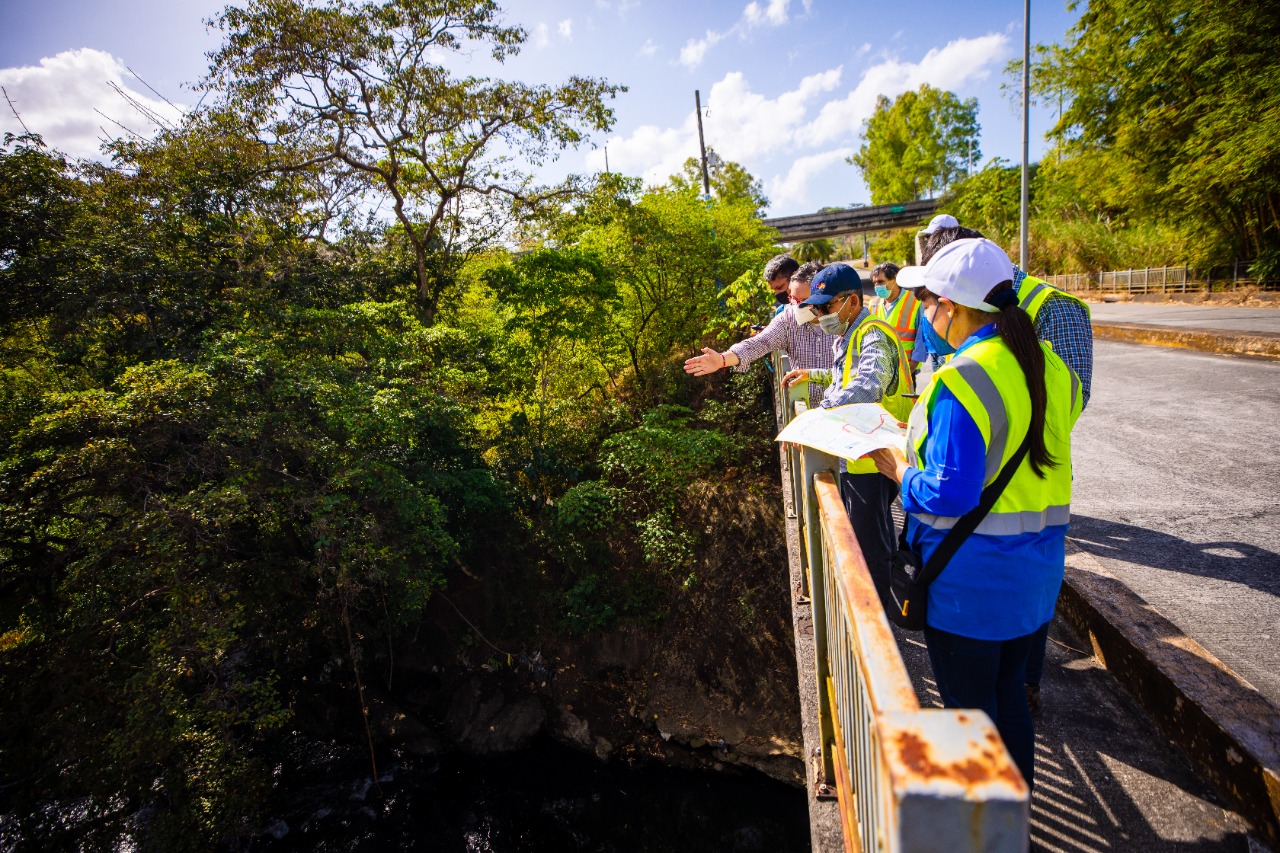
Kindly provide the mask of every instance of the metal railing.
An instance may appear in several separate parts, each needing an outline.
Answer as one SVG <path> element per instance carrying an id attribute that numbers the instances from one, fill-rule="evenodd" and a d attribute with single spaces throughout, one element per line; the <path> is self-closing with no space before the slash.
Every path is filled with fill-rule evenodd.
<path id="1" fill-rule="evenodd" d="M 1026 851 L 1029 841 L 1029 791 L 990 720 L 982 711 L 921 708 L 839 494 L 836 458 L 812 449 L 792 446 L 787 449 L 792 495 L 800 530 L 801 560 L 813 617 L 822 766 L 825 784 L 836 791 L 846 851 L 893 853 Z M 775 354 L 774 373 L 783 424 L 807 410 L 805 388 L 783 391 L 776 380 L 790 369 L 785 355 Z"/>
<path id="2" fill-rule="evenodd" d="M 1194 293 L 1243 287 L 1251 287 L 1264 290 L 1274 289 L 1280 285 L 1278 281 L 1259 280 L 1241 276 L 1242 270 L 1248 269 L 1238 264 L 1206 271 L 1191 268 L 1187 265 L 1178 266 L 1044 276 L 1043 279 L 1058 288 L 1074 293 L 1127 294 L 1180 293 Z"/>

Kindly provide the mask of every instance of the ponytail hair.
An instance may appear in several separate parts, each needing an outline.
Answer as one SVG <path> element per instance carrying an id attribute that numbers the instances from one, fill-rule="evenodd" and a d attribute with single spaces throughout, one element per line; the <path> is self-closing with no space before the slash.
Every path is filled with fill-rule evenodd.
<path id="1" fill-rule="evenodd" d="M 995 323 L 998 334 L 1014 355 L 1023 372 L 1030 396 L 1031 410 L 1029 433 L 1031 441 L 1028 454 L 1032 470 L 1043 480 L 1046 468 L 1058 465 L 1047 450 L 1044 437 L 1047 402 L 1044 353 L 1030 317 L 1018 304 L 1018 297 L 1010 279 L 999 284 L 986 295 L 985 302 L 1000 309 Z"/>

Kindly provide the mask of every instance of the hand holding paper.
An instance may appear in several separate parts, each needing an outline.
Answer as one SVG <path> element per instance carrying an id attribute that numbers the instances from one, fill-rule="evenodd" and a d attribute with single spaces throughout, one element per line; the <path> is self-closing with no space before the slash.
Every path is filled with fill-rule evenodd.
<path id="1" fill-rule="evenodd" d="M 901 452 L 906 450 L 906 425 L 898 421 L 879 403 L 848 405 L 829 409 L 815 408 L 804 413 L 792 420 L 777 436 L 775 440 L 808 446 L 847 459 L 855 459 L 881 448 L 893 448 Z"/>

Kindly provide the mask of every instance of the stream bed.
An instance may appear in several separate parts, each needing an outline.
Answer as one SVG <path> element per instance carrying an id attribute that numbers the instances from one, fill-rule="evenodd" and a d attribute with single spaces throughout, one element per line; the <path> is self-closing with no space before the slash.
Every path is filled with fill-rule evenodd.
<path id="1" fill-rule="evenodd" d="M 544 851 L 748 851 L 779 853 L 810 850 L 806 792 L 754 773 L 708 773 L 654 765 L 634 767 L 618 762 L 605 762 L 546 740 L 525 751 L 493 757 L 450 755 L 439 759 L 387 756 L 380 758 L 379 783 L 372 783 L 369 755 L 359 749 L 313 742 L 297 744 L 291 769 L 281 768 L 282 805 L 259 836 L 242 840 L 240 850 L 262 853 L 293 851 L 462 851 L 469 853 L 532 853 Z"/>

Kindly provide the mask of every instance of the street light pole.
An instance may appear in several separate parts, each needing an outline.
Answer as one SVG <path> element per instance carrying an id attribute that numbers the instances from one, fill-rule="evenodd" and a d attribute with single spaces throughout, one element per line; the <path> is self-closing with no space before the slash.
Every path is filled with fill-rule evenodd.
<path id="1" fill-rule="evenodd" d="M 1024 0 L 1024 52 L 1023 56 L 1022 141 L 1021 193 L 1020 206 L 1020 245 L 1019 266 L 1028 273 L 1029 254 L 1028 245 L 1029 158 L 1029 55 L 1030 39 L 1029 34 L 1030 0 Z"/>

